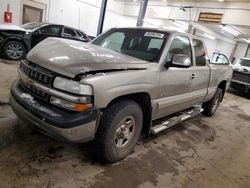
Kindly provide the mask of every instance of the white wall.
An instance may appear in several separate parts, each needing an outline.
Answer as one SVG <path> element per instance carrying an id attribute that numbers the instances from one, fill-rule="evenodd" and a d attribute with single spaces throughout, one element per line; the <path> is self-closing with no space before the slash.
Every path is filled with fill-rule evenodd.
<path id="1" fill-rule="evenodd" d="M 96 35 L 99 18 L 100 12 L 101 0 L 59 0 L 61 1 L 55 0 L 51 0 L 50 10 L 49 17 L 49 22 L 54 23 L 62 24 L 76 28 L 78 28 L 84 31 L 88 34 L 94 36 Z"/>
<path id="2" fill-rule="evenodd" d="M 202 36 L 203 42 L 204 40 L 206 46 L 208 50 L 208 55 L 211 60 L 212 57 L 214 52 L 217 52 L 225 54 L 228 58 L 231 58 L 233 54 L 232 54 L 235 47 L 235 44 L 230 43 L 219 40 L 214 40 L 203 37 Z"/>
<path id="3" fill-rule="evenodd" d="M 61 1 L 56 0 L 52 0 L 51 2 L 49 16 L 49 22 L 54 23 L 62 24 L 70 26 L 79 28 L 79 2 L 75 0 L 59 0 Z"/>
<path id="4" fill-rule="evenodd" d="M 248 45 L 250 44 L 241 42 L 239 43 L 238 43 L 234 56 L 236 61 L 240 58 L 245 57 L 248 47 Z"/>

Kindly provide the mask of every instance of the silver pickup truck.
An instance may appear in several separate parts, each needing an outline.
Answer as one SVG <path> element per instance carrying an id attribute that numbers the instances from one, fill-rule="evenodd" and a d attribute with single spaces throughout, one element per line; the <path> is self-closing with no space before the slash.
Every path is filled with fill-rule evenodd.
<path id="1" fill-rule="evenodd" d="M 151 134 L 156 134 L 202 112 L 208 116 L 212 116 L 216 111 L 230 83 L 233 69 L 227 65 L 217 65 L 209 64 L 204 43 L 200 39 L 190 35 L 171 31 L 143 28 L 114 28 L 102 34 L 90 43 L 85 43 L 64 39 L 50 38 L 39 44 L 29 53 L 26 60 L 22 61 L 19 70 L 19 79 L 12 84 L 10 100 L 13 111 L 24 121 L 32 123 L 35 127 L 44 133 L 58 139 L 79 143 L 93 140 L 99 155 L 106 162 L 116 162 L 126 157 L 133 149 L 140 136 L 147 136 Z"/>

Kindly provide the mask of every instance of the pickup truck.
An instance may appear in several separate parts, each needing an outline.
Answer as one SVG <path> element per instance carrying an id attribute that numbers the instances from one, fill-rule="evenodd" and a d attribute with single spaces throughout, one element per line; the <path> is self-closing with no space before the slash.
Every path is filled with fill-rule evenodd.
<path id="1" fill-rule="evenodd" d="M 209 65 L 205 45 L 199 38 L 186 34 L 173 31 L 144 28 L 113 28 L 102 34 L 90 43 L 86 43 L 64 39 L 50 38 L 40 43 L 30 51 L 26 60 L 22 61 L 19 70 L 19 78 L 12 84 L 10 100 L 12 107 L 17 116 L 24 121 L 32 123 L 38 130 L 57 139 L 77 143 L 93 141 L 98 152 L 98 157 L 104 161 L 113 163 L 123 159 L 131 152 L 140 137 L 158 133 L 189 118 L 202 113 L 210 117 L 215 113 L 230 83 L 233 69 L 227 65 Z"/>
<path id="2" fill-rule="evenodd" d="M 249 93 L 250 91 L 250 59 L 246 58 L 241 58 L 234 64 L 233 65 L 233 75 L 230 87 L 236 90 L 242 91 L 246 93 Z"/>

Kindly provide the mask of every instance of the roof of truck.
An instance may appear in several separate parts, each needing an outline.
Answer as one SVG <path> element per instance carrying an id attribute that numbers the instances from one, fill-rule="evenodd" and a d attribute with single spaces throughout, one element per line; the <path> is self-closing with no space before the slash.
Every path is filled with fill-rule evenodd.
<path id="1" fill-rule="evenodd" d="M 131 29 L 142 30 L 146 30 L 155 31 L 169 33 L 178 33 L 182 34 L 195 38 L 199 38 L 199 37 L 189 34 L 190 33 L 181 32 L 169 29 L 161 28 L 144 27 L 139 27 L 140 26 L 136 27 L 115 27 L 111 29 Z"/>

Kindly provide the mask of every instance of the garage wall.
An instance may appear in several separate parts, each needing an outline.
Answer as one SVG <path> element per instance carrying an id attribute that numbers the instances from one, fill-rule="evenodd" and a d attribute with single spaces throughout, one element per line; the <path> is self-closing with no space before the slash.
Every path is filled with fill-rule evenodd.
<path id="1" fill-rule="evenodd" d="M 234 54 L 232 54 L 235 47 L 235 44 L 230 43 L 219 40 L 214 40 L 203 37 L 202 38 L 206 45 L 208 50 L 208 55 L 211 60 L 212 57 L 214 52 L 219 52 L 225 54 L 229 59 L 232 55 Z"/>
<path id="2" fill-rule="evenodd" d="M 101 4 L 101 0 L 59 0 L 61 1 L 55 0 L 51 0 L 49 16 L 49 22 L 54 23 L 62 24 L 76 28 L 78 28 L 84 31 L 88 34 L 94 36 L 96 35 L 99 18 Z"/>
<path id="3" fill-rule="evenodd" d="M 115 27 L 123 27 L 136 26 L 137 19 L 137 15 L 132 15 L 126 16 L 125 13 L 126 9 L 125 2 L 119 1 L 109 0 L 107 5 L 107 9 L 104 22 L 104 28 L 103 26 L 104 31 L 110 28 Z M 138 11 L 139 13 L 139 7 L 137 7 Z"/>
<path id="4" fill-rule="evenodd" d="M 54 23 L 62 24 L 62 23 L 66 25 L 79 28 L 79 5 L 78 1 L 74 0 L 59 0 L 61 1 L 56 0 L 52 0 L 50 6 L 49 18 L 49 22 Z"/>
<path id="5" fill-rule="evenodd" d="M 228 43 L 223 41 L 219 41 L 217 46 L 215 50 L 217 52 L 223 53 L 224 54 L 229 58 L 233 57 L 232 56 L 233 51 L 235 47 L 235 45 L 233 44 Z"/>
<path id="6" fill-rule="evenodd" d="M 234 56 L 236 61 L 240 58 L 245 57 L 248 47 L 248 45 L 250 44 L 241 42 L 239 43 L 238 43 L 235 53 L 235 55 Z"/>

